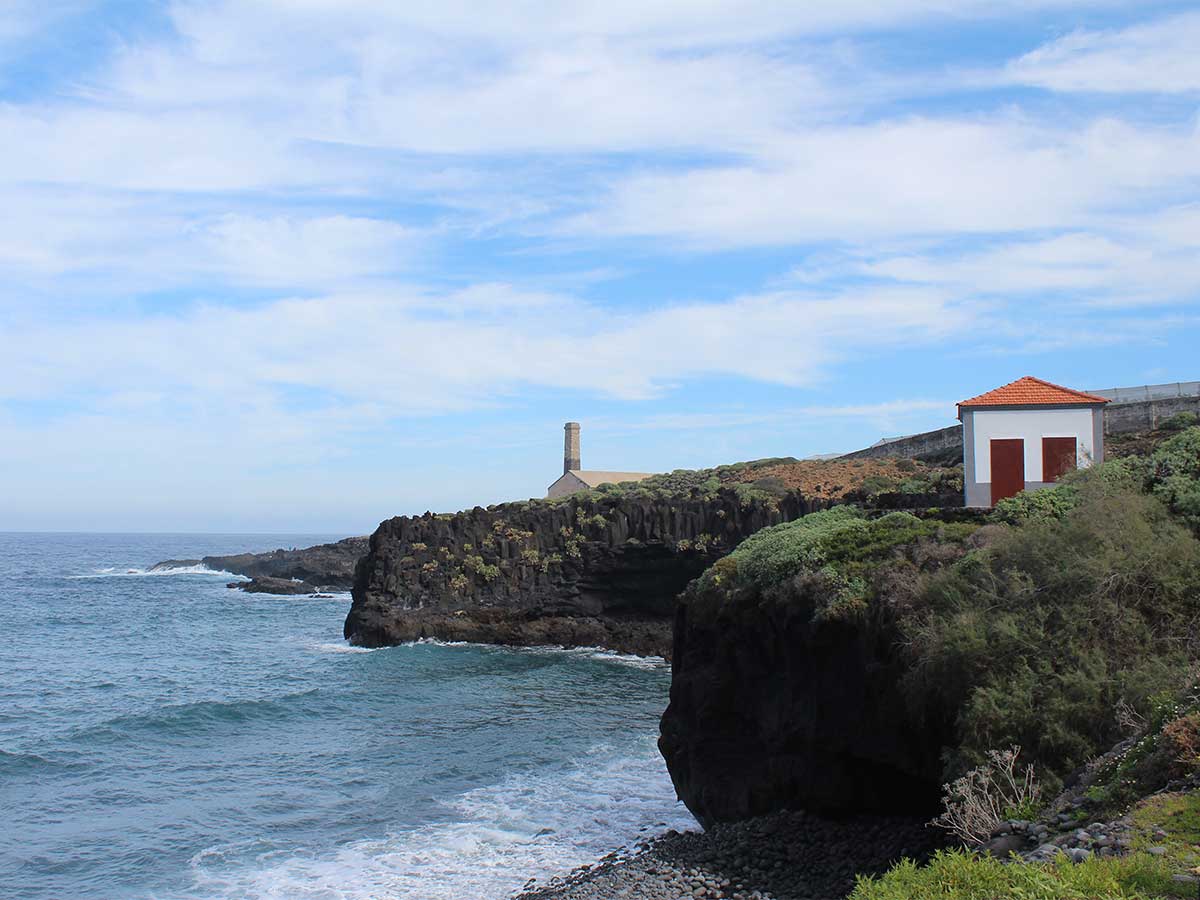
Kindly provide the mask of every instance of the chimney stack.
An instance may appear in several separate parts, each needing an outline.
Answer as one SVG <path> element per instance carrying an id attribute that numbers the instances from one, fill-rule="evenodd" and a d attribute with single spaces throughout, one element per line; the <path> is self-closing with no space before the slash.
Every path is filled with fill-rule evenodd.
<path id="1" fill-rule="evenodd" d="M 564 461 L 564 474 L 570 471 L 581 469 L 580 426 L 578 422 L 569 422 L 565 424 Z"/>

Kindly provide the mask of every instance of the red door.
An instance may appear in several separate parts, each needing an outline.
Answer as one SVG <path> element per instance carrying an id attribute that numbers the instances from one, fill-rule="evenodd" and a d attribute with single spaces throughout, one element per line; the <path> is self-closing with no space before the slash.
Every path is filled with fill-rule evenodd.
<path id="1" fill-rule="evenodd" d="M 1022 491 L 1025 487 L 1024 450 L 1024 439 L 992 439 L 990 443 L 991 477 L 991 497 L 993 506 L 1000 500 L 1013 496 Z"/>
<path id="2" fill-rule="evenodd" d="M 1044 437 L 1042 441 L 1043 469 L 1043 482 L 1054 482 L 1065 473 L 1075 470 L 1077 466 L 1077 449 L 1075 437 Z"/>

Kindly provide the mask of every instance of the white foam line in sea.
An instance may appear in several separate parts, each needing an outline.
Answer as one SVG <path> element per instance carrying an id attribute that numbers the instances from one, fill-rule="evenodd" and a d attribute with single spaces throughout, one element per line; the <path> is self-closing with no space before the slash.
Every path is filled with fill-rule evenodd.
<path id="1" fill-rule="evenodd" d="M 391 649 L 387 647 L 379 647 L 371 648 L 352 645 L 347 642 L 324 642 L 309 645 L 309 649 L 324 653 L 343 654 L 352 654 L 371 653 L 380 650 Z"/>
<path id="2" fill-rule="evenodd" d="M 564 655 L 592 659 L 645 669 L 669 668 L 669 662 L 661 656 L 641 656 L 621 653 L 596 646 L 591 646 L 567 648 L 560 645 L 516 646 L 456 641 L 446 641 L 429 638 L 424 638 L 405 643 L 400 646 L 420 646 L 425 645 L 451 648 L 466 647 L 476 647 L 515 653 Z"/>
<path id="3" fill-rule="evenodd" d="M 511 775 L 498 784 L 464 793 L 444 803 L 450 821 L 353 842 L 325 853 L 278 849 L 248 855 L 246 847 L 214 847 L 196 854 L 191 862 L 195 883 L 184 900 L 467 900 L 502 900 L 520 889 L 531 876 L 543 881 L 597 859 L 617 847 L 628 847 L 668 829 L 685 830 L 698 827 L 686 809 L 675 800 L 670 780 L 651 740 L 645 740 L 633 752 L 600 747 L 562 772 Z"/>
<path id="4" fill-rule="evenodd" d="M 162 577 L 184 575 L 214 575 L 229 578 L 242 579 L 246 577 L 223 570 L 212 569 L 203 565 L 145 569 L 137 567 L 120 568 L 116 567 L 109 567 L 98 569 L 92 573 L 67 576 L 72 579 L 83 579 L 125 577 Z"/>

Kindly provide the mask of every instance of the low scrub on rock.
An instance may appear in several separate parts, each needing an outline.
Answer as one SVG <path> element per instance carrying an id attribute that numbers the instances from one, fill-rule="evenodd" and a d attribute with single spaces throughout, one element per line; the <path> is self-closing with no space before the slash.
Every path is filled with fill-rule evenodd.
<path id="1" fill-rule="evenodd" d="M 897 569 L 919 570 L 924 557 L 942 560 L 959 555 L 958 547 L 978 526 L 972 523 L 947 523 L 897 511 L 873 519 L 857 507 L 843 506 L 807 515 L 798 520 L 761 530 L 704 573 L 691 592 L 694 598 L 725 603 L 754 602 L 793 602 L 801 594 L 819 599 L 822 616 L 865 612 L 868 601 L 879 592 L 879 571 L 886 566 L 894 577 Z M 900 551 L 908 547 L 908 556 Z"/>

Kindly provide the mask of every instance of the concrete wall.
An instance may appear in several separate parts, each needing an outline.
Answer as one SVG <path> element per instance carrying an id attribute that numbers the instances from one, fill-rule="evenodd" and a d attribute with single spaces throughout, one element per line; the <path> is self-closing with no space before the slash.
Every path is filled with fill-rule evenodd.
<path id="1" fill-rule="evenodd" d="M 1161 423 L 1181 412 L 1191 412 L 1200 415 L 1200 396 L 1184 396 L 1180 397 L 1156 399 L 1138 402 L 1110 403 L 1105 407 L 1105 434 L 1115 434 L 1146 430 L 1158 427 Z"/>
<path id="2" fill-rule="evenodd" d="M 898 457 L 911 458 L 956 448 L 962 449 L 962 425 L 956 424 L 945 428 L 902 438 L 883 444 L 879 444 L 841 456 L 840 459 Z"/>

